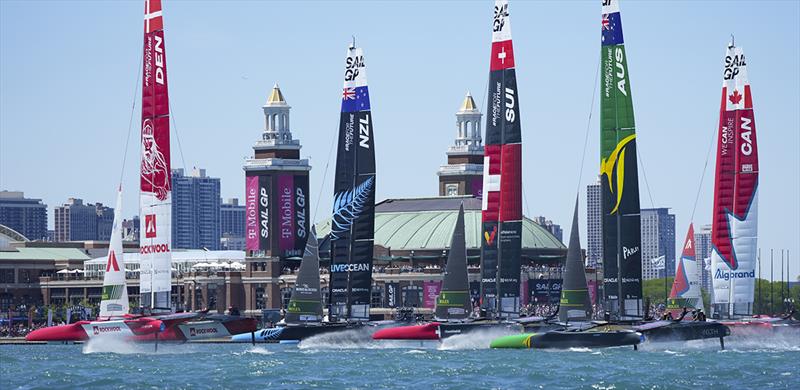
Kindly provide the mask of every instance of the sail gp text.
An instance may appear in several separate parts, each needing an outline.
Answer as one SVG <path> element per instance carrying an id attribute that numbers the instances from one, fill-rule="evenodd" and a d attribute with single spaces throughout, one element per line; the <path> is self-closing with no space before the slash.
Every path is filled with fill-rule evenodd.
<path id="1" fill-rule="evenodd" d="M 727 281 L 732 279 L 736 279 L 755 278 L 755 270 L 747 271 L 742 271 L 738 272 L 734 271 L 724 271 L 721 269 L 717 269 L 715 274 L 714 279 L 721 279 Z"/>

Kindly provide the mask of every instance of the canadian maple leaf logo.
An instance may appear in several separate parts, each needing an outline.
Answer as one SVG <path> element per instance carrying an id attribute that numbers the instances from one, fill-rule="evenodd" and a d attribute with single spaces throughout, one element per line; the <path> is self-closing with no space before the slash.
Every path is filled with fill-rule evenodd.
<path id="1" fill-rule="evenodd" d="M 729 96 L 729 100 L 730 100 L 732 104 L 739 104 L 742 98 L 742 95 L 739 94 L 738 90 L 734 90 L 734 92 L 730 95 Z"/>

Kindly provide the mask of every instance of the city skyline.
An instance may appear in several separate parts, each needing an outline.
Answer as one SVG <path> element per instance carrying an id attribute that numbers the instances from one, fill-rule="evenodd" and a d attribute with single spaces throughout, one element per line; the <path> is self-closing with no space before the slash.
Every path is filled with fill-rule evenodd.
<path id="1" fill-rule="evenodd" d="M 400 4 L 359 4 L 360 11 L 372 16 L 353 27 L 339 28 L 342 10 L 332 5 L 237 3 L 240 7 L 164 2 L 173 116 L 180 136 L 174 138 L 173 167 L 203 167 L 223 181 L 221 197 L 244 199 L 244 175 L 240 167 L 263 130 L 261 109 L 273 83 L 278 81 L 294 111 L 293 132 L 303 145 L 300 156 L 311 159 L 312 221 L 326 218 L 332 199 L 332 157 L 328 157 L 336 126 L 343 53 L 354 32 L 370 65 L 378 166 L 378 198 L 436 195 L 437 171 L 456 132 L 452 115 L 470 89 L 481 112 L 485 112 L 489 3 L 431 3 L 422 8 Z M 712 2 L 693 2 L 677 30 L 673 21 L 657 20 L 675 5 L 628 2 L 622 4 L 643 174 L 641 178 L 641 208 L 672 207 L 679 233 L 688 227 L 701 174 L 717 123 L 723 49 L 732 31 L 748 55 L 761 154 L 760 248 L 786 248 L 800 254 L 796 239 L 800 218 L 797 144 L 800 96 L 798 28 L 791 17 L 798 14 L 798 3 L 741 3 L 726 12 L 726 19 L 714 18 L 720 9 Z M 47 8 L 19 2 L 3 2 L 0 80 L 0 189 L 21 191 L 53 207 L 72 195 L 112 205 L 122 163 L 120 156 L 126 137 L 141 45 L 141 3 L 54 3 Z M 582 178 L 577 179 L 599 48 L 599 6 L 595 3 L 512 3 L 523 130 L 525 215 L 545 215 L 569 229 L 572 190 L 594 182 L 598 161 L 598 110 L 595 102 Z M 136 133 L 134 124 L 124 172 L 125 215 L 137 215 Z M 693 221 L 697 227 L 710 222 L 714 155 L 710 156 Z M 71 169 L 54 172 L 42 155 L 69 159 Z M 420 26 L 433 26 L 434 38 L 422 29 L 402 29 L 412 17 Z M 225 31 L 208 32 L 215 18 L 224 18 Z M 16 40 L 13 31 L 31 31 L 25 40 Z M 52 115 L 38 115 L 45 97 L 49 103 L 45 107 Z M 303 18 L 269 18 L 264 16 L 301 14 Z M 283 31 L 288 39 L 272 36 L 268 31 Z M 19 144 L 42 149 L 35 155 Z M 554 32 L 562 39 L 542 39 Z M 651 55 L 655 44 L 663 55 Z M 54 125 L 51 118 L 66 118 Z M 90 41 L 72 39 L 79 34 Z"/>

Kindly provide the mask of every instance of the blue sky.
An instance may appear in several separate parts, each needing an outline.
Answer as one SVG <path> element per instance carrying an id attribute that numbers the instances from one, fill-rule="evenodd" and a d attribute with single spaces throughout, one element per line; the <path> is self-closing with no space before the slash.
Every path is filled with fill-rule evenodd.
<path id="1" fill-rule="evenodd" d="M 264 126 L 261 108 L 274 82 L 278 82 L 292 110 L 292 130 L 312 164 L 312 205 L 320 201 L 318 220 L 331 208 L 333 160 L 323 183 L 323 175 L 337 128 L 343 58 L 352 34 L 365 51 L 374 117 L 379 180 L 378 198 L 437 195 L 436 171 L 455 135 L 455 112 L 468 89 L 485 111 L 492 2 L 217 2 L 165 1 L 166 46 L 171 105 L 183 152 L 181 157 L 173 132 L 173 167 L 201 167 L 222 180 L 222 197 L 243 197 L 244 188 L 243 162 Z M 759 245 L 768 261 L 768 248 L 788 248 L 793 257 L 792 275 L 800 272 L 800 73 L 800 3 L 795 1 L 626 1 L 621 6 L 638 133 L 637 140 L 651 194 L 641 177 L 641 207 L 671 207 L 677 218 L 676 245 L 680 246 L 690 219 L 698 187 L 701 195 L 693 221 L 697 226 L 711 222 L 713 153 L 702 188 L 698 185 L 718 118 L 723 54 L 731 32 L 746 53 L 753 91 L 761 163 Z M 22 190 L 30 197 L 42 198 L 52 208 L 72 196 L 112 205 L 134 97 L 142 42 L 143 2 L 63 1 L 4 1 L 0 2 L 0 189 Z M 511 2 L 511 11 L 523 128 L 525 215 L 544 215 L 569 229 L 600 47 L 600 1 Z M 124 176 L 126 217 L 137 212 L 138 102 Z M 598 105 L 595 101 L 581 186 L 581 210 L 585 208 L 585 185 L 593 180 L 599 165 Z"/>

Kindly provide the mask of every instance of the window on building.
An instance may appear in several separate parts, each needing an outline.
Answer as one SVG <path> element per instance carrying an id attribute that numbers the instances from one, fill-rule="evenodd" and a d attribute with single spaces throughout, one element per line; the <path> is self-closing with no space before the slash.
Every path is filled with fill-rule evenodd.
<path id="1" fill-rule="evenodd" d="M 417 286 L 410 285 L 408 286 L 402 287 L 402 300 L 403 298 L 402 306 L 407 307 L 420 307 L 423 300 L 423 291 L 421 287 Z"/>
<path id="2" fill-rule="evenodd" d="M 262 287 L 257 287 L 255 290 L 255 305 L 257 310 L 266 309 L 266 304 L 267 298 L 268 298 L 264 288 Z"/>
<path id="3" fill-rule="evenodd" d="M 457 196 L 458 194 L 458 184 L 456 183 L 449 183 L 445 185 L 445 190 L 446 196 Z"/>
<path id="4" fill-rule="evenodd" d="M 12 269 L 0 269 L 0 283 L 14 283 L 14 270 Z"/>
<path id="5" fill-rule="evenodd" d="M 377 284 L 373 284 L 371 292 L 371 307 L 383 307 L 383 287 Z"/>
<path id="6" fill-rule="evenodd" d="M 290 287 L 285 287 L 281 288 L 281 307 L 285 308 L 288 307 L 292 292 L 292 288 Z"/>

